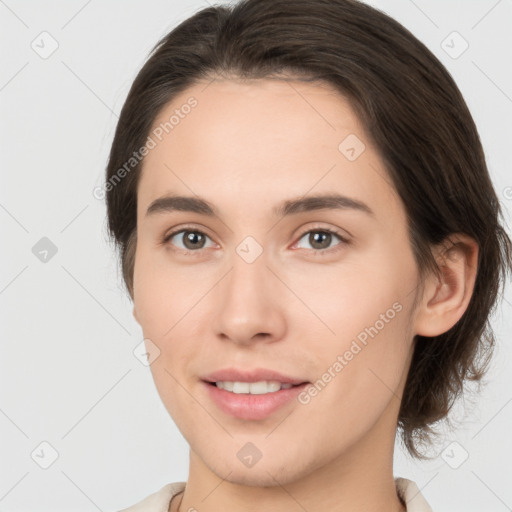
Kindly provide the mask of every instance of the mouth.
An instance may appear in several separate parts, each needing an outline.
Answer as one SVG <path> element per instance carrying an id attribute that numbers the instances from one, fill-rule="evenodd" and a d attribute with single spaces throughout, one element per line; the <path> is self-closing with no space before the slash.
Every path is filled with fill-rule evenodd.
<path id="1" fill-rule="evenodd" d="M 242 420 L 253 421 L 264 420 L 270 417 L 279 410 L 287 407 L 299 406 L 298 395 L 311 383 L 305 382 L 295 384 L 276 381 L 257 381 L 253 382 L 235 381 L 203 381 L 207 397 L 220 411 L 229 416 Z"/>

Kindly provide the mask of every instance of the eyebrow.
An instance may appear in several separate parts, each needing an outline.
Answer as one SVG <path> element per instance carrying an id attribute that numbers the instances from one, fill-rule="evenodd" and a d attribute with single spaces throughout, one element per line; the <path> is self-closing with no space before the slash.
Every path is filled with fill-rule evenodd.
<path id="1" fill-rule="evenodd" d="M 286 200 L 274 207 L 272 211 L 275 216 L 288 216 L 304 212 L 324 209 L 335 210 L 353 210 L 362 212 L 375 217 L 374 211 L 365 203 L 359 200 L 338 194 L 325 194 Z M 199 197 L 176 195 L 166 195 L 155 200 L 151 203 L 146 212 L 146 217 L 158 213 L 166 213 L 174 211 L 180 211 L 196 213 L 210 217 L 216 217 L 220 218 L 220 213 L 216 207 L 206 200 Z"/>

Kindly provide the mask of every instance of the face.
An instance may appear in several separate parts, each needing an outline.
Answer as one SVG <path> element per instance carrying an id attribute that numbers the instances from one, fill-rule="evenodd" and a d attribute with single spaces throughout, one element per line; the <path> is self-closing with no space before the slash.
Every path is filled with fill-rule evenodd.
<path id="1" fill-rule="evenodd" d="M 138 234 L 134 273 L 134 314 L 141 327 L 150 353 L 156 344 L 160 353 L 150 366 L 160 397 L 199 462 L 223 479 L 251 485 L 275 485 L 272 475 L 278 475 L 282 484 L 352 458 L 373 456 L 376 449 L 393 446 L 400 399 L 413 347 L 412 316 L 418 276 L 408 236 L 405 212 L 380 159 L 348 102 L 328 85 L 267 79 L 242 83 L 229 79 L 197 84 L 173 99 L 155 121 L 151 136 L 154 142 L 145 159 L 138 190 L 137 230 Z M 250 394 L 248 384 L 234 384 L 234 392 L 221 389 L 207 381 L 284 381 L 288 378 L 298 385 L 285 389 L 251 386 L 265 394 Z M 239 370 L 239 375 L 211 376 L 224 368 Z M 160 200 L 167 196 L 185 196 L 193 200 Z M 174 115 L 172 129 L 161 127 Z M 255 370 L 278 372 L 281 376 L 266 375 Z"/>

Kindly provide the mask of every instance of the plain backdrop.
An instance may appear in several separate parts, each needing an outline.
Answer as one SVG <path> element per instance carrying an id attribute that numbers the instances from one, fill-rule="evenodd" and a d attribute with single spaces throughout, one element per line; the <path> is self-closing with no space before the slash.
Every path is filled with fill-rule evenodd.
<path id="1" fill-rule="evenodd" d="M 0 122 L 1 160 L 0 215 L 1 243 L 0 292 L 0 511 L 114 511 L 132 504 L 169 483 L 188 479 L 188 446 L 160 401 L 149 370 L 132 353 L 143 337 L 123 288 L 115 254 L 107 240 L 104 202 L 93 197 L 93 188 L 102 185 L 105 166 L 118 115 L 134 77 L 159 38 L 197 10 L 208 6 L 208 1 L 184 0 L 35 1 L 1 0 L 0 5 Z M 377 0 L 370 2 L 402 23 L 434 52 L 457 81 L 478 126 L 492 178 L 509 222 L 512 203 L 511 143 L 512 139 L 512 2 L 508 0 Z M 461 401 L 453 413 L 461 425 L 438 443 L 433 462 L 412 462 L 397 445 L 394 474 L 415 480 L 435 512 L 503 512 L 512 508 L 511 462 L 512 386 L 512 301 L 508 288 L 506 298 L 492 319 L 499 340 L 486 386 L 474 407 Z"/>

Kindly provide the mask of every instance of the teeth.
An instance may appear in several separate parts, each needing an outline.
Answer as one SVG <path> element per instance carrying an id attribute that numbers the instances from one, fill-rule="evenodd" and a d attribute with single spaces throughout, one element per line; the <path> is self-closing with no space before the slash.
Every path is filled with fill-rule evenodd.
<path id="1" fill-rule="evenodd" d="M 292 387 L 292 384 L 288 383 L 281 383 L 277 381 L 261 381 L 252 383 L 244 382 L 220 381 L 216 383 L 217 387 L 237 394 L 264 394 L 278 391 L 281 389 L 288 389 Z"/>

